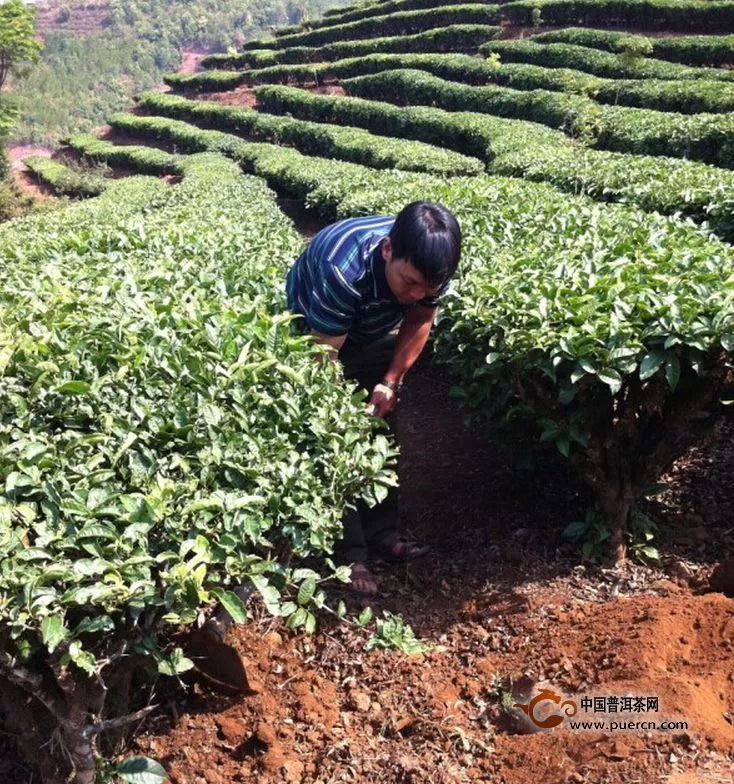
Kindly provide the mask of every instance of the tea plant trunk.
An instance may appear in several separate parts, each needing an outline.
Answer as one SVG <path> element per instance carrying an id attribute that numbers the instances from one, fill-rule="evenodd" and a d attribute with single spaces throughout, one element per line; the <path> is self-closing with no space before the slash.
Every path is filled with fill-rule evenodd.
<path id="1" fill-rule="evenodd" d="M 611 529 L 610 544 L 610 557 L 612 564 L 617 565 L 625 560 L 627 553 L 626 540 L 627 524 L 630 512 L 635 501 L 635 496 L 628 483 L 622 483 L 600 495 L 600 505 L 603 513 Z"/>

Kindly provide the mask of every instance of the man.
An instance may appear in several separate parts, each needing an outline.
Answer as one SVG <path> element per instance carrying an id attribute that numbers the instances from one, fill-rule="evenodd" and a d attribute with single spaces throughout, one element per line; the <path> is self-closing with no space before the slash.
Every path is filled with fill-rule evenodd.
<path id="1" fill-rule="evenodd" d="M 419 200 L 407 205 L 396 217 L 378 216 L 342 220 L 321 230 L 293 265 L 287 276 L 288 308 L 304 317 L 303 325 L 317 341 L 330 347 L 330 357 L 343 363 L 345 377 L 355 379 L 370 392 L 369 402 L 375 414 L 387 418 L 394 409 L 403 379 L 418 358 L 427 342 L 441 295 L 445 293 L 460 260 L 461 232 L 456 218 L 443 205 Z M 397 493 L 393 490 L 384 502 L 372 510 L 362 504 L 356 512 L 348 514 L 344 521 L 344 536 L 337 553 L 338 561 L 352 564 L 352 588 L 359 593 L 372 594 L 378 590 L 374 578 L 367 566 L 368 546 L 387 559 L 405 560 L 424 555 L 428 550 L 397 534 Z"/>

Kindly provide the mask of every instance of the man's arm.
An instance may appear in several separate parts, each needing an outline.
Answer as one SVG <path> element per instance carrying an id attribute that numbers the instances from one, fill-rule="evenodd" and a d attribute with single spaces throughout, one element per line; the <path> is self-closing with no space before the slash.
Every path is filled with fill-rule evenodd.
<path id="1" fill-rule="evenodd" d="M 398 334 L 394 354 L 388 369 L 384 376 L 384 380 L 395 384 L 400 383 L 407 372 L 414 364 L 422 352 L 428 339 L 436 314 L 436 308 L 427 307 L 417 304 L 407 310 Z M 383 416 L 390 412 L 396 403 L 396 395 L 394 390 L 383 384 L 378 384 L 373 391 L 369 402 L 374 405 L 378 415 Z"/>
<path id="2" fill-rule="evenodd" d="M 339 351 L 346 340 L 347 334 L 334 336 L 324 334 L 312 329 L 311 333 L 314 340 L 319 343 L 329 347 L 328 355 L 330 360 L 337 361 Z"/>

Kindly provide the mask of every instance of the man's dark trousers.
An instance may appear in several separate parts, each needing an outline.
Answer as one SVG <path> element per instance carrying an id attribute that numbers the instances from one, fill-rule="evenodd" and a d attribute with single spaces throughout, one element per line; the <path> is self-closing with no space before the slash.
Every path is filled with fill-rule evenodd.
<path id="1" fill-rule="evenodd" d="M 357 502 L 357 510 L 346 510 L 343 520 L 344 538 L 337 545 L 336 555 L 339 562 L 347 564 L 366 561 L 369 547 L 373 546 L 398 527 L 398 489 L 391 487 L 385 500 L 377 506 L 371 508 L 361 501 Z M 373 389 L 384 378 L 393 356 L 398 332 L 397 328 L 383 337 L 366 345 L 358 345 L 347 339 L 339 353 L 339 359 L 343 365 L 345 378 L 354 380 L 371 394 Z M 394 411 L 386 417 L 391 431 L 395 433 L 396 424 Z"/>

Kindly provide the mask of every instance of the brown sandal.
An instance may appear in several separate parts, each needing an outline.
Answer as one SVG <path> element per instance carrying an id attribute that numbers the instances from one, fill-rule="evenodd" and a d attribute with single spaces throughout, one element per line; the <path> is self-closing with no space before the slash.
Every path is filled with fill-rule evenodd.
<path id="1" fill-rule="evenodd" d="M 390 561 L 406 561 L 418 558 L 423 556 L 430 552 L 430 546 L 426 545 L 420 545 L 416 542 L 408 539 L 404 536 L 396 532 L 392 532 L 379 542 L 377 546 L 378 551 L 383 559 Z"/>

